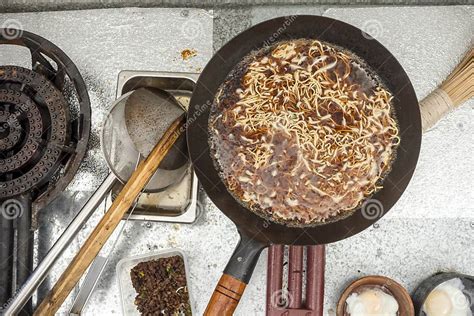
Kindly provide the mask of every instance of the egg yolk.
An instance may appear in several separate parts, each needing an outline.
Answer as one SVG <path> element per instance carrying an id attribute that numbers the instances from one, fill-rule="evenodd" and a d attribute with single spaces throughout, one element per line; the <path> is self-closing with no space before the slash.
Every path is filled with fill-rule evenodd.
<path id="1" fill-rule="evenodd" d="M 374 314 L 372 313 L 377 313 L 381 311 L 382 305 L 381 299 L 379 295 L 377 295 L 377 292 L 373 291 L 364 291 L 364 292 L 360 294 L 360 299 L 363 303 L 367 313 Z"/>
<path id="2" fill-rule="evenodd" d="M 425 310 L 429 316 L 446 316 L 450 314 L 452 310 L 452 303 L 448 295 L 443 291 L 433 290 L 428 296 L 425 302 Z"/>

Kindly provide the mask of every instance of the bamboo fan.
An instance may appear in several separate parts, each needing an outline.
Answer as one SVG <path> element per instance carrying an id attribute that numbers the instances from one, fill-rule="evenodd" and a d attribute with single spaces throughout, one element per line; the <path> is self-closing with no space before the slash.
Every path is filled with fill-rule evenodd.
<path id="1" fill-rule="evenodd" d="M 423 131 L 430 129 L 440 118 L 474 96 L 474 48 L 471 48 L 460 63 L 448 77 L 439 87 L 424 99 L 420 103 Z"/>

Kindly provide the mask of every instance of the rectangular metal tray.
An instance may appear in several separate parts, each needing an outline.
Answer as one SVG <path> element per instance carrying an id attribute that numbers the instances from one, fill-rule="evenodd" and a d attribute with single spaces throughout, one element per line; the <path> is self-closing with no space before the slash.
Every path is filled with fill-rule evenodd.
<path id="1" fill-rule="evenodd" d="M 140 196 L 138 203 L 130 218 L 133 220 L 145 220 L 184 223 L 193 223 L 200 213 L 197 204 L 198 180 L 192 169 L 185 176 L 181 182 L 159 193 L 145 193 Z M 195 73 L 161 72 L 155 71 L 121 71 L 118 76 L 117 89 L 117 97 L 136 89 L 146 87 L 158 88 L 166 91 L 172 94 L 183 107 L 187 109 L 199 74 Z M 179 199 L 181 203 L 177 202 Z"/>

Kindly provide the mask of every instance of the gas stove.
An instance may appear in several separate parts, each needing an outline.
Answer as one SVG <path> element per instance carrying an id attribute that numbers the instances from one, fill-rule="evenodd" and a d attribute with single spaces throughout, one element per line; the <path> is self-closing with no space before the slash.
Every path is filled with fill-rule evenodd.
<path id="1" fill-rule="evenodd" d="M 0 66 L 0 163 L 1 241 L 2 239 L 0 270 L 2 288 L 0 290 L 2 305 L 26 281 L 33 267 L 33 243 L 37 212 L 54 199 L 58 193 L 63 191 L 76 173 L 86 152 L 90 129 L 90 101 L 84 82 L 76 67 L 66 54 L 49 41 L 35 34 L 15 29 L 0 29 L 0 45 L 14 45 L 27 48 L 31 55 L 31 69 L 13 65 Z"/>
<path id="2" fill-rule="evenodd" d="M 0 66 L 0 149 L 1 153 L 0 172 L 0 200 L 30 192 L 34 201 L 34 211 L 39 210 L 49 203 L 58 193 L 64 190 L 76 173 L 86 152 L 90 131 L 91 110 L 89 97 L 83 80 L 76 67 L 69 57 L 51 42 L 35 34 L 24 31 L 16 33 L 12 30 L 0 29 L 0 45 L 13 45 L 26 47 L 30 51 L 32 64 L 31 69 L 15 66 Z"/>

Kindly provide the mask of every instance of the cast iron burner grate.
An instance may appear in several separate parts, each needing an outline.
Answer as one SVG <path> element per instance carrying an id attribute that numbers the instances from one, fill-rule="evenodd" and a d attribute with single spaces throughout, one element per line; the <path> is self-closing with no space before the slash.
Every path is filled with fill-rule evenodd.
<path id="1" fill-rule="evenodd" d="M 37 211 L 45 206 L 65 189 L 76 173 L 86 152 L 90 131 L 90 102 L 84 81 L 77 68 L 65 53 L 56 46 L 42 37 L 25 31 L 9 29 L 0 29 L 0 44 L 15 45 L 28 48 L 31 54 L 32 65 L 31 69 L 10 65 L 0 66 L 0 247 L 0 306 L 4 305 L 17 289 L 26 281 L 33 266 L 33 233 Z"/>
<path id="2" fill-rule="evenodd" d="M 13 66 L 0 66 L 0 199 L 11 198 L 34 189 L 38 189 L 49 180 L 72 147 L 70 143 L 70 132 L 69 107 L 61 93 L 53 84 L 42 75 L 31 70 Z"/>

